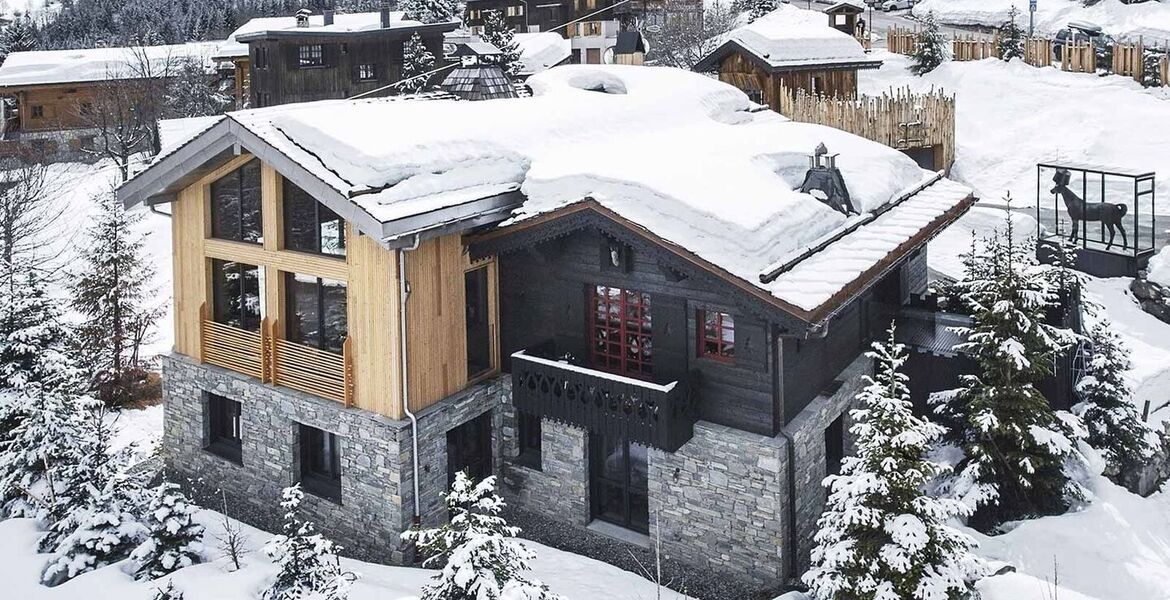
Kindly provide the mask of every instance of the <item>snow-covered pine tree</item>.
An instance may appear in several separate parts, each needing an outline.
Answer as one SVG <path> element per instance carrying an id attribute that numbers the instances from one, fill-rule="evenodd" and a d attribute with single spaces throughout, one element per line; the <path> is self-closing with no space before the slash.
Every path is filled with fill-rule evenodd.
<path id="1" fill-rule="evenodd" d="M 35 49 L 37 45 L 37 33 L 36 26 L 30 17 L 26 15 L 14 19 L 0 34 L 0 64 L 10 53 L 28 51 Z"/>
<path id="2" fill-rule="evenodd" d="M 951 517 L 967 515 L 967 507 L 952 499 L 932 498 L 922 489 L 945 468 L 926 459 L 927 450 L 945 433 L 941 426 L 914 415 L 907 385 L 908 377 L 900 371 L 907 359 L 904 346 L 895 342 L 895 328 L 891 325 L 886 343 L 876 343 L 867 355 L 875 360 L 875 377 L 866 377 L 867 386 L 856 396 L 860 407 L 850 412 L 855 424 L 849 429 L 857 438 L 857 456 L 844 459 L 841 474 L 827 477 L 823 483 L 829 492 L 828 504 L 818 523 L 810 570 L 802 577 L 814 597 L 822 600 L 939 599 L 955 600 L 970 597 L 972 582 L 984 572 L 981 561 L 971 553 L 974 540 L 946 524 Z"/>
<path id="3" fill-rule="evenodd" d="M 78 526 L 58 544 L 56 557 L 47 564 L 41 578 L 42 583 L 48 586 L 56 586 L 81 574 L 126 559 L 148 534 L 148 530 L 137 518 L 140 500 L 140 488 L 122 475 L 110 479 L 76 521 Z"/>
<path id="4" fill-rule="evenodd" d="M 413 20 L 426 24 L 430 24 L 460 20 L 460 13 L 458 0 L 404 0 L 398 4 L 399 9 L 405 12 L 404 19 Z"/>
<path id="5" fill-rule="evenodd" d="M 499 65 L 506 75 L 513 77 L 518 75 L 523 66 L 520 60 L 520 53 L 518 45 L 514 39 L 514 31 L 505 21 L 502 11 L 498 10 L 485 11 L 484 22 L 484 28 L 481 38 L 501 51 L 501 54 L 495 62 Z"/>
<path id="6" fill-rule="evenodd" d="M 165 587 L 160 588 L 156 588 L 156 593 L 152 600 L 184 600 L 184 596 L 183 592 L 175 587 L 173 581 L 168 581 Z"/>
<path id="7" fill-rule="evenodd" d="M 918 40 L 913 51 L 910 56 L 912 62 L 908 69 L 914 74 L 920 76 L 932 71 L 942 64 L 947 58 L 947 42 L 932 12 L 928 12 L 922 19 Z"/>
<path id="8" fill-rule="evenodd" d="M 135 576 L 140 580 L 160 578 L 177 570 L 200 562 L 203 543 L 204 527 L 193 519 L 200 508 L 191 503 L 176 484 L 164 481 L 154 489 L 143 518 L 144 524 L 150 531 L 147 538 L 130 556 L 138 565 Z"/>
<path id="9" fill-rule="evenodd" d="M 1081 401 L 1073 410 L 1082 418 L 1088 431 L 1087 441 L 1094 448 L 1100 451 L 1107 462 L 1106 475 L 1121 484 L 1123 475 L 1130 472 L 1152 456 L 1159 441 L 1155 432 L 1143 422 L 1131 400 L 1132 392 L 1124 376 L 1131 366 L 1128 347 L 1112 329 L 1109 320 L 1102 319 L 1090 329 L 1091 357 L 1086 364 L 1085 373 L 1075 385 Z"/>
<path id="10" fill-rule="evenodd" d="M 536 556 L 516 539 L 519 529 L 508 525 L 499 514 L 505 504 L 495 492 L 495 478 L 490 476 L 477 484 L 464 472 L 459 472 L 445 500 L 450 516 L 448 523 L 438 528 L 403 532 L 402 539 L 416 544 L 426 558 L 425 567 L 444 563 L 441 570 L 423 590 L 422 600 L 497 600 L 516 598 L 531 600 L 555 600 L 560 598 L 539 581 L 526 579 L 522 574 L 528 570 L 528 564 Z"/>
<path id="11" fill-rule="evenodd" d="M 961 447 L 965 454 L 946 488 L 974 511 L 970 524 L 988 532 L 1005 521 L 1061 512 L 1067 508 L 1071 500 L 1082 495 L 1084 491 L 1065 469 L 1080 460 L 1073 438 L 1075 431 L 1051 409 L 1036 385 L 1053 370 L 1053 356 L 1067 349 L 1073 338 L 1071 332 L 1045 323 L 1046 312 L 1059 301 L 1050 277 L 1036 263 L 1033 243 L 1016 243 L 1009 211 L 1005 227 L 984 240 L 976 255 L 968 258 L 968 274 L 956 285 L 974 323 L 969 327 L 955 329 L 968 340 L 955 347 L 974 358 L 978 373 L 962 377 L 962 388 L 938 397 L 936 411 L 952 428 L 947 439 Z"/>
<path id="12" fill-rule="evenodd" d="M 263 600 L 300 600 L 309 596 L 317 600 L 344 600 L 357 576 L 341 569 L 337 555 L 342 548 L 315 531 L 313 523 L 300 519 L 299 512 L 304 493 L 298 485 L 284 489 L 281 507 L 285 511 L 282 532 L 264 545 L 263 552 L 280 568 L 276 578 L 262 594 Z"/>
<path id="13" fill-rule="evenodd" d="M 80 385 L 80 373 L 70 352 L 71 332 L 65 325 L 56 304 L 48 297 L 44 282 L 34 273 L 28 273 L 22 282 L 16 281 L 10 290 L 0 290 L 0 390 L 23 390 L 35 386 L 43 386 L 49 389 L 71 388 L 77 390 Z"/>
<path id="14" fill-rule="evenodd" d="M 434 68 L 435 58 L 428 50 L 419 34 L 415 32 L 404 46 L 403 55 L 402 82 L 397 86 L 400 92 L 406 94 L 422 92 L 428 90 L 430 78 L 421 76 Z"/>
<path id="15" fill-rule="evenodd" d="M 141 393 L 147 370 L 138 353 L 160 314 L 160 306 L 153 306 L 152 266 L 143 259 L 144 236 L 135 232 L 134 227 L 143 219 L 140 213 L 125 211 L 113 193 L 103 193 L 93 197 L 99 213 L 87 230 L 86 254 L 71 284 L 73 294 L 72 307 L 84 318 L 78 330 L 78 345 L 99 398 L 108 405 L 117 406 L 133 400 Z"/>
<path id="16" fill-rule="evenodd" d="M 1024 33 L 1018 23 L 1019 9 L 1014 5 L 1009 9 L 1008 20 L 1001 25 L 999 32 L 998 49 L 1002 60 L 1009 61 L 1014 58 L 1024 58 Z"/>
<path id="17" fill-rule="evenodd" d="M 748 21 L 750 23 L 776 10 L 779 6 L 778 0 L 749 0 Z"/>
<path id="18" fill-rule="evenodd" d="M 174 70 L 174 75 L 166 84 L 166 97 L 164 101 L 164 118 L 183 118 L 216 115 L 223 114 L 231 102 L 230 96 L 215 88 L 214 76 L 209 76 L 202 61 L 192 58 L 186 58 L 179 61 Z"/>

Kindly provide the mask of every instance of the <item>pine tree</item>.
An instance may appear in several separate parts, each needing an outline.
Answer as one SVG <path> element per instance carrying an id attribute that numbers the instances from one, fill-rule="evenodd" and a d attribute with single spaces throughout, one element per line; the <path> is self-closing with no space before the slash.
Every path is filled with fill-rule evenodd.
<path id="1" fill-rule="evenodd" d="M 449 522 L 440 528 L 408 531 L 401 534 L 404 540 L 417 544 L 421 552 L 428 557 L 423 565 L 433 566 L 445 561 L 442 569 L 423 590 L 422 600 L 500 600 L 504 598 L 524 598 L 528 600 L 554 600 L 558 598 L 541 582 L 522 577 L 535 554 L 515 539 L 520 529 L 508 525 L 499 515 L 505 504 L 495 493 L 495 477 L 488 477 L 476 485 L 465 472 L 460 472 L 445 499 L 450 516 Z"/>
<path id="2" fill-rule="evenodd" d="M 1143 422 L 1131 400 L 1132 392 L 1124 376 L 1131 367 L 1128 349 L 1120 337 L 1111 328 L 1109 321 L 1103 319 L 1092 327 L 1089 333 L 1091 356 L 1086 365 L 1085 372 L 1075 386 L 1081 401 L 1073 410 L 1081 417 L 1088 431 L 1088 443 L 1102 453 L 1107 462 L 1106 474 L 1120 483 L 1123 475 L 1131 472 L 1153 456 L 1158 440 L 1155 432 Z"/>
<path id="3" fill-rule="evenodd" d="M 149 530 L 148 538 L 133 553 L 131 558 L 137 562 L 136 578 L 140 580 L 160 578 L 177 570 L 200 562 L 200 554 L 203 548 L 204 527 L 193 520 L 200 507 L 191 503 L 175 483 L 164 482 L 155 488 L 144 515 L 144 523 Z"/>
<path id="4" fill-rule="evenodd" d="M 399 5 L 399 9 L 405 12 L 404 19 L 418 21 L 424 24 L 428 24 L 458 21 L 460 13 L 457 0 L 403 0 Z"/>
<path id="5" fill-rule="evenodd" d="M 1024 32 L 1019 26 L 1017 22 L 1019 15 L 1019 11 L 1014 4 L 1009 10 L 1008 19 L 1000 28 L 999 35 L 999 50 L 1001 59 L 1005 61 L 1009 61 L 1014 58 L 1024 58 Z"/>
<path id="6" fill-rule="evenodd" d="M 855 423 L 850 430 L 857 438 L 857 456 L 844 459 L 841 474 L 825 478 L 824 485 L 830 491 L 827 506 L 818 523 L 811 568 L 802 578 L 814 596 L 822 600 L 937 599 L 957 600 L 971 596 L 971 583 L 983 573 L 982 563 L 970 552 L 975 541 L 947 525 L 949 518 L 967 514 L 967 508 L 955 500 L 931 498 L 922 491 L 944 468 L 924 458 L 931 445 L 943 435 L 945 429 L 913 414 L 907 386 L 908 377 L 900 371 L 907 359 L 904 346 L 896 343 L 892 324 L 887 343 L 876 343 L 867 355 L 876 361 L 875 376 L 866 378 L 867 386 L 856 396 L 861 407 L 850 412 Z"/>
<path id="7" fill-rule="evenodd" d="M 231 102 L 230 96 L 215 88 L 213 76 L 209 76 L 201 60 L 189 57 L 179 62 L 175 69 L 175 75 L 166 83 L 166 97 L 164 103 L 164 118 L 183 118 L 216 115 L 223 114 Z"/>
<path id="8" fill-rule="evenodd" d="M 1015 243 L 1010 212 L 1004 229 L 985 240 L 979 251 L 965 258 L 969 271 L 957 286 L 972 317 L 972 326 L 955 329 L 968 340 L 955 348 L 973 356 L 978 373 L 962 377 L 962 388 L 937 398 L 936 412 L 952 427 L 948 438 L 966 453 L 949 485 L 950 493 L 973 509 L 972 524 L 988 531 L 1006 521 L 1064 511 L 1072 499 L 1082 496 L 1083 490 L 1065 469 L 1081 460 L 1073 441 L 1079 431 L 1073 416 L 1057 417 L 1035 385 L 1052 373 L 1054 356 L 1067 349 L 1073 338 L 1071 332 L 1045 323 L 1046 312 L 1059 302 L 1050 278 L 1036 263 L 1033 243 Z"/>
<path id="9" fill-rule="evenodd" d="M 37 46 L 37 29 L 31 18 L 26 16 L 14 19 L 0 34 L 0 64 L 7 58 L 7 54 L 34 50 Z"/>
<path id="10" fill-rule="evenodd" d="M 107 481 L 104 487 L 77 519 L 78 527 L 61 540 L 57 547 L 58 555 L 47 564 L 40 581 L 48 586 L 56 586 L 81 574 L 126 559 L 148 534 L 147 528 L 139 522 L 136 516 L 139 500 L 139 487 L 120 475 Z"/>
<path id="11" fill-rule="evenodd" d="M 932 12 L 928 12 L 922 20 L 922 28 L 913 52 L 910 56 L 912 63 L 908 69 L 915 75 L 921 76 L 932 71 L 942 64 L 947 59 L 946 40 Z"/>
<path id="12" fill-rule="evenodd" d="M 284 489 L 281 506 L 285 511 L 282 534 L 275 537 L 264 546 L 263 551 L 280 569 L 275 579 L 262 595 L 263 600 L 300 600 L 308 596 L 321 600 L 343 600 L 348 597 L 349 588 L 356 579 L 356 574 L 342 571 L 337 556 L 341 548 L 315 531 L 314 524 L 299 518 L 299 508 L 303 498 L 303 492 L 298 485 Z"/>
<path id="13" fill-rule="evenodd" d="M 403 55 L 402 83 L 398 86 L 399 91 L 406 94 L 422 92 L 428 90 L 430 78 L 421 76 L 434 68 L 435 58 L 428 50 L 419 34 L 415 32 L 404 46 Z"/>
<path id="14" fill-rule="evenodd" d="M 80 353 L 88 358 L 86 366 L 100 399 L 111 407 L 135 400 L 145 375 L 145 366 L 138 353 L 160 313 L 160 307 L 147 306 L 153 295 L 151 284 L 154 269 L 143 258 L 144 237 L 132 230 L 142 219 L 141 214 L 125 211 L 113 193 L 103 193 L 94 198 L 99 211 L 95 221 L 87 230 L 87 248 L 82 266 L 76 273 L 72 285 L 73 296 L 72 307 L 85 319 L 78 330 Z"/>
<path id="15" fill-rule="evenodd" d="M 519 74 L 523 66 L 520 57 L 520 52 L 514 38 L 514 31 L 507 24 L 501 11 L 497 10 L 485 12 L 484 23 L 484 28 L 481 38 L 486 42 L 494 46 L 501 51 L 501 55 L 494 62 L 499 65 L 506 75 L 514 77 Z"/>
<path id="16" fill-rule="evenodd" d="M 750 7 L 749 11 L 748 22 L 751 23 L 764 16 L 776 10 L 779 6 L 778 0 L 749 0 Z"/>

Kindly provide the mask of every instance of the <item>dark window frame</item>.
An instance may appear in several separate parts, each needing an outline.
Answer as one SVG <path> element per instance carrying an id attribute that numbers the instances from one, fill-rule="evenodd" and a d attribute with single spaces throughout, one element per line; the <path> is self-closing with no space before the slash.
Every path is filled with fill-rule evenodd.
<path id="1" fill-rule="evenodd" d="M 320 68 L 325 67 L 324 48 L 324 44 L 302 44 L 297 46 L 297 64 L 298 68 L 303 69 Z"/>
<path id="2" fill-rule="evenodd" d="M 539 471 L 543 470 L 542 459 L 543 455 L 542 444 L 542 420 L 540 416 L 526 411 L 516 410 L 516 436 L 518 453 L 514 460 L 515 463 L 528 468 Z"/>
<path id="3" fill-rule="evenodd" d="M 348 313 L 346 309 L 346 329 L 337 350 L 327 348 L 325 330 L 326 320 L 325 281 L 336 281 L 345 289 L 347 302 L 348 298 L 348 282 L 301 274 L 302 276 L 315 280 L 317 321 L 316 326 L 317 340 L 298 339 L 291 336 L 291 332 L 298 331 L 297 337 L 299 338 L 299 330 L 292 327 L 298 321 L 292 316 L 296 309 L 295 285 L 297 273 L 285 272 L 285 325 L 286 339 L 290 341 L 327 352 L 341 353 L 344 341 L 348 336 Z"/>
<path id="4" fill-rule="evenodd" d="M 269 58 L 269 49 L 263 45 L 256 48 L 256 54 L 254 60 L 254 65 L 256 69 L 265 70 L 269 69 L 270 65 Z"/>
<path id="5" fill-rule="evenodd" d="M 30 109 L 30 114 L 31 118 L 44 118 L 44 105 L 32 105 Z"/>
<path id="6" fill-rule="evenodd" d="M 247 291 L 244 285 L 245 278 L 244 274 L 245 270 L 255 269 L 257 273 L 257 297 L 261 303 L 263 302 L 261 285 L 259 287 L 260 266 L 241 262 L 216 259 L 211 259 L 211 282 L 212 286 L 211 307 L 211 318 L 215 322 L 247 331 L 258 332 L 260 329 L 262 318 L 259 311 L 255 314 L 255 323 L 248 321 L 248 314 L 244 309 L 247 303 Z M 239 322 L 238 326 L 221 318 L 222 313 L 216 301 L 221 296 L 220 289 L 221 281 L 219 274 L 226 270 L 228 264 L 236 267 L 235 271 L 240 280 L 238 301 L 240 309 Z"/>
<path id="7" fill-rule="evenodd" d="M 304 424 L 298 424 L 298 436 L 300 463 L 299 473 L 301 486 L 305 491 L 322 498 L 340 504 L 342 499 L 342 478 L 340 437 L 333 433 Z"/>
<path id="8" fill-rule="evenodd" d="M 723 311 L 699 309 L 696 314 L 696 324 L 698 357 L 729 364 L 735 364 L 735 337 L 734 316 Z M 707 318 L 710 314 L 715 318 L 714 337 L 707 327 Z M 725 332 L 730 334 L 730 343 L 724 336 Z"/>
<path id="9" fill-rule="evenodd" d="M 242 464 L 242 404 L 232 399 L 208 392 L 205 396 L 205 405 L 207 424 L 207 438 L 204 449 L 210 453 L 235 463 Z"/>
<path id="10" fill-rule="evenodd" d="M 211 238 L 219 239 L 258 246 L 262 245 L 264 216 L 261 186 L 261 171 L 259 159 L 254 159 L 236 169 L 213 182 L 209 186 L 211 221 Z M 228 233 L 218 230 L 219 221 L 217 217 L 218 211 L 222 210 L 216 198 L 216 187 L 230 178 L 234 178 L 237 197 L 236 208 L 238 212 L 234 216 L 236 221 L 238 237 L 227 237 Z M 245 190 L 253 189 L 254 194 L 256 221 L 256 231 L 245 231 L 246 221 Z M 254 188 L 250 188 L 246 184 L 246 171 L 254 171 L 256 179 Z M 248 234 L 254 234 L 256 239 L 246 239 Z"/>
<path id="11" fill-rule="evenodd" d="M 652 304 L 650 294 L 643 292 L 599 284 L 591 286 L 588 321 L 591 362 L 594 368 L 629 377 L 650 380 L 653 375 L 653 345 Z M 633 340 L 637 340 L 637 352 L 633 351 Z M 615 334 L 618 340 L 613 340 Z"/>
<path id="12" fill-rule="evenodd" d="M 283 249 L 334 258 L 344 259 L 347 252 L 346 222 L 341 217 L 286 178 L 282 178 L 282 203 L 284 235 Z M 290 217 L 293 213 L 291 204 L 298 195 L 311 203 L 315 225 L 313 235 L 313 247 L 303 247 L 290 244 L 295 238 L 292 234 L 291 228 L 293 221 Z M 322 251 L 321 219 L 323 210 L 334 216 L 339 223 L 339 236 L 341 252 L 337 254 Z"/>
<path id="13" fill-rule="evenodd" d="M 845 454 L 845 437 L 844 412 L 826 426 L 823 433 L 825 446 L 825 461 L 826 475 L 835 475 L 840 474 Z"/>
<path id="14" fill-rule="evenodd" d="M 486 264 L 464 271 L 465 311 L 465 344 L 468 381 L 477 381 L 496 370 L 493 348 L 495 341 L 492 329 L 491 300 L 491 277 L 490 264 Z M 474 299 L 472 295 L 476 291 L 480 292 Z"/>
<path id="15" fill-rule="evenodd" d="M 377 69 L 375 63 L 361 63 L 356 66 L 355 73 L 355 82 L 374 82 L 378 80 L 377 73 Z"/>

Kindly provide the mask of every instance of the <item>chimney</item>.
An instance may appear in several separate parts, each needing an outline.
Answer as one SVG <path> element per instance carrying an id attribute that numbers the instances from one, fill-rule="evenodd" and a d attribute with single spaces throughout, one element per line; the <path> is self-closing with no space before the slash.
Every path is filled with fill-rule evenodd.
<path id="1" fill-rule="evenodd" d="M 334 11 L 332 7 L 323 9 L 323 23 L 326 27 L 334 24 Z"/>
<path id="2" fill-rule="evenodd" d="M 809 169 L 799 191 L 811 195 L 835 210 L 846 215 L 858 213 L 851 203 L 850 195 L 842 174 L 836 166 L 836 160 L 837 154 L 830 154 L 826 146 L 821 142 L 809 157 Z"/>
<path id="3" fill-rule="evenodd" d="M 382 0 L 380 7 L 380 11 L 381 27 L 384 29 L 390 27 L 390 4 L 389 0 Z"/>
<path id="4" fill-rule="evenodd" d="M 296 20 L 296 26 L 299 28 L 305 28 L 309 27 L 311 11 L 307 9 L 302 9 L 297 12 L 295 16 Z"/>

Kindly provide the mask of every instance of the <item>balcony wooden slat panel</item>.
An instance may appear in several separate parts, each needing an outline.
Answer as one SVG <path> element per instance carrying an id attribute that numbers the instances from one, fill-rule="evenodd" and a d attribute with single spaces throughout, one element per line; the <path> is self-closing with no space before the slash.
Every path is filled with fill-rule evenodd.
<path id="1" fill-rule="evenodd" d="M 344 356 L 288 341 L 277 339 L 274 343 L 273 361 L 274 365 L 272 370 L 274 383 L 347 404 L 351 401 L 346 380 L 346 360 Z"/>
<path id="2" fill-rule="evenodd" d="M 263 380 L 265 373 L 263 354 L 263 338 L 261 333 L 242 330 L 206 319 L 202 323 L 202 339 L 201 355 L 204 362 L 239 372 Z"/>

